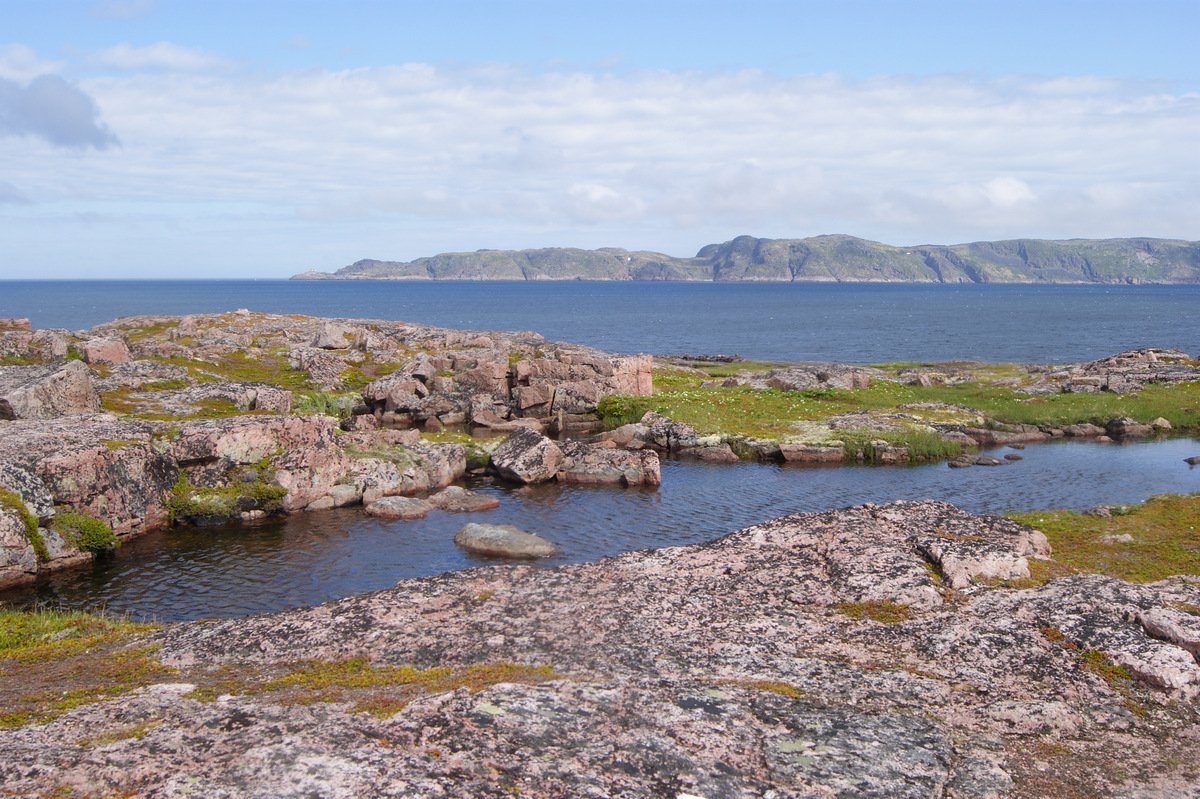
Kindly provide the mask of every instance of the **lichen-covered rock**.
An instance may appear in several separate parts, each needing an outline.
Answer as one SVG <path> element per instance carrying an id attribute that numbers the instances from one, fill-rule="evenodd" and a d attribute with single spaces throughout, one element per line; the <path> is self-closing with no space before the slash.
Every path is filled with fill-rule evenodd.
<path id="1" fill-rule="evenodd" d="M 455 534 L 454 543 L 470 553 L 483 556 L 522 559 L 533 559 L 551 556 L 559 551 L 557 546 L 539 536 L 531 534 L 511 525 L 482 524 L 472 523 L 466 525 Z"/>
<path id="2" fill-rule="evenodd" d="M 132 359 L 129 349 L 124 340 L 117 337 L 96 337 L 83 342 L 80 347 L 84 361 L 89 364 L 99 364 L 110 365 L 127 363 Z"/>
<path id="3" fill-rule="evenodd" d="M 525 429 L 519 429 L 510 434 L 506 441 L 491 453 L 490 464 L 498 475 L 505 479 L 522 483 L 539 483 L 553 480 L 563 459 L 563 452 L 553 441 L 535 432 Z"/>
<path id="4" fill-rule="evenodd" d="M 415 498 L 394 496 L 381 498 L 364 507 L 364 511 L 367 515 L 390 520 L 412 520 L 424 517 L 436 507 L 431 502 Z"/>
<path id="5" fill-rule="evenodd" d="M 424 695 L 384 686 L 339 696 L 334 704 L 290 704 L 256 691 L 205 703 L 165 687 L 75 709 L 56 722 L 0 732 L 0 780 L 17 793 L 85 781 L 91 790 L 119 788 L 128 759 L 138 762 L 142 791 L 167 790 L 184 780 L 210 794 L 316 792 L 322 795 L 492 795 L 509 783 L 532 795 L 574 795 L 582 784 L 608 796 L 850 796 L 997 799 L 1065 796 L 1187 796 L 1195 785 L 1191 754 L 1200 733 L 1196 723 L 1190 614 L 1171 607 L 1200 601 L 1200 586 L 1181 580 L 1141 587 L 1095 576 L 1070 577 L 1028 590 L 992 587 L 984 572 L 951 597 L 916 544 L 934 537 L 980 553 L 1039 549 L 1028 531 L 1003 520 L 969 515 L 942 503 L 901 503 L 774 519 L 702 545 L 638 553 L 554 569 L 498 566 L 403 582 L 393 589 L 272 616 L 175 626 L 156 634 L 160 657 L 177 668 L 275 674 L 297 661 L 363 658 L 378 666 L 497 670 L 494 682 Z M 123 730 L 147 719 L 157 723 L 113 749 L 79 747 L 82 731 Z M 502 664 L 549 668 L 539 684 L 517 684 Z M 356 700 L 385 705 L 390 695 L 399 710 L 383 719 L 351 711 Z M 890 610 L 889 622 L 861 612 L 870 606 Z"/>
<path id="6" fill-rule="evenodd" d="M 0 367 L 0 420 L 35 419 L 49 419 L 70 415 L 97 413 L 100 409 L 100 400 L 87 366 L 77 361 L 68 361 L 59 365 L 45 366 L 20 366 Z"/>
<path id="7" fill-rule="evenodd" d="M 469 513 L 482 512 L 499 508 L 501 503 L 495 496 L 476 493 L 458 486 L 449 486 L 427 498 L 434 507 L 447 512 Z"/>
<path id="8" fill-rule="evenodd" d="M 567 442 L 562 446 L 563 457 L 556 474 L 558 482 L 571 484 L 629 486 L 657 486 L 661 484 L 660 462 L 657 453 L 652 450 L 623 450 L 587 444 L 582 442 Z"/>

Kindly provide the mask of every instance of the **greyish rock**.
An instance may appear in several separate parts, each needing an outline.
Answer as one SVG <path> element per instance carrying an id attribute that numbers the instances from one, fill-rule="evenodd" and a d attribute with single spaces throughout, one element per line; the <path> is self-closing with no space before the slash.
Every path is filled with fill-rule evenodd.
<path id="1" fill-rule="evenodd" d="M 393 520 L 412 520 L 422 518 L 434 509 L 434 505 L 428 501 L 414 498 L 393 496 L 380 499 L 372 502 L 364 508 L 364 512 L 370 516 Z"/>
<path id="2" fill-rule="evenodd" d="M 553 480 L 563 459 L 563 452 L 553 441 L 537 433 L 527 429 L 518 429 L 511 433 L 508 439 L 491 454 L 490 461 L 492 467 L 501 478 L 522 483 L 538 483 Z"/>
<path id="3" fill-rule="evenodd" d="M 465 526 L 455 535 L 454 543 L 470 553 L 487 556 L 524 559 L 531 559 L 552 556 L 560 550 L 556 545 L 536 535 L 528 533 L 512 525 L 497 525 L 472 523 Z"/>
<path id="4" fill-rule="evenodd" d="M 485 511 L 500 508 L 500 501 L 494 496 L 476 493 L 458 486 L 449 486 L 428 498 L 429 503 L 441 510 L 449 512 L 469 513 Z"/>
<path id="5" fill-rule="evenodd" d="M 50 366 L 20 366 L 0 367 L 0 420 L 33 419 L 49 419 L 70 415 L 97 413 L 100 409 L 100 400 L 88 368 L 80 361 L 67 361 L 61 364 Z"/>

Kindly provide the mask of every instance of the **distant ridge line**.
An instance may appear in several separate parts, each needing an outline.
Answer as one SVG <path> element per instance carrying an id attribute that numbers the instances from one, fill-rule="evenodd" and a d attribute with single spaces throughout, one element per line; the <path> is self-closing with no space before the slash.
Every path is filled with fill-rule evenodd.
<path id="1" fill-rule="evenodd" d="M 330 273 L 312 270 L 293 276 L 293 280 L 565 280 L 851 282 L 975 283 L 1200 284 L 1200 242 L 1152 238 L 1043 240 L 1019 239 L 951 245 L 922 245 L 899 247 L 845 235 L 825 235 L 799 239 L 769 239 L 743 235 L 722 243 L 705 245 L 692 258 L 681 258 L 650 251 L 630 251 L 618 248 L 583 249 L 553 248 L 445 253 L 404 262 L 363 259 Z"/>

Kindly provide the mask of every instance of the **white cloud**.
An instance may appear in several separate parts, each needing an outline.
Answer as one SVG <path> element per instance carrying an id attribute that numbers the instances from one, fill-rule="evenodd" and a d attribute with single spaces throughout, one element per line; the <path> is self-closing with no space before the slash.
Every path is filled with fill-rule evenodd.
<path id="1" fill-rule="evenodd" d="M 166 42 L 158 42 L 147 46 L 137 47 L 127 44 L 120 44 L 96 53 L 90 61 L 98 66 L 121 70 L 136 71 L 142 70 L 180 72 L 199 72 L 222 69 L 229 67 L 229 62 L 222 57 L 200 50 L 181 46 Z"/>
<path id="2" fill-rule="evenodd" d="M 0 45 L 0 78 L 6 78 L 13 81 L 26 82 L 35 77 L 46 74 L 60 71 L 64 67 L 64 63 L 44 60 L 37 55 L 36 51 L 26 45 L 18 44 Z"/>
<path id="3" fill-rule="evenodd" d="M 30 144 L 0 150 L 0 173 L 39 201 L 21 213 L 51 214 L 55 203 L 104 215 L 115 239 L 120 224 L 172 225 L 172 253 L 147 252 L 146 262 L 208 255 L 214 235 L 229 243 L 228 274 L 260 273 L 269 261 L 281 275 L 310 266 L 334 268 L 362 256 L 400 258 L 481 247 L 572 245 L 653 248 L 681 255 L 741 232 L 779 237 L 844 232 L 898 244 L 947 243 L 996 238 L 1147 235 L 1198 238 L 1200 162 L 1194 155 L 1200 97 L 1151 85 L 1076 78 L 986 80 L 959 76 L 850 80 L 834 75 L 782 78 L 760 73 L 541 73 L 503 66 L 451 71 L 417 64 L 336 72 L 315 70 L 272 75 L 155 73 L 112 74 L 83 83 L 124 146 L 83 160 Z M 247 244 L 270 236 L 272 259 Z"/>

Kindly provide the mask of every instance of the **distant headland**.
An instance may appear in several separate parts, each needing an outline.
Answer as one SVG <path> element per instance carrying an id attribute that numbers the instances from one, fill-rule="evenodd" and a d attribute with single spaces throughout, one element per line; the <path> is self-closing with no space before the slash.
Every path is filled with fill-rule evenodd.
<path id="1" fill-rule="evenodd" d="M 404 262 L 364 259 L 332 272 L 309 271 L 293 276 L 292 280 L 566 280 L 998 283 L 1200 284 L 1200 242 L 1149 238 L 1045 240 L 1026 239 L 947 245 L 894 246 L 845 235 L 825 235 L 799 239 L 767 239 L 743 235 L 723 243 L 703 246 L 694 257 L 680 258 L 655 252 L 605 248 L 597 249 L 553 248 L 445 253 Z"/>

